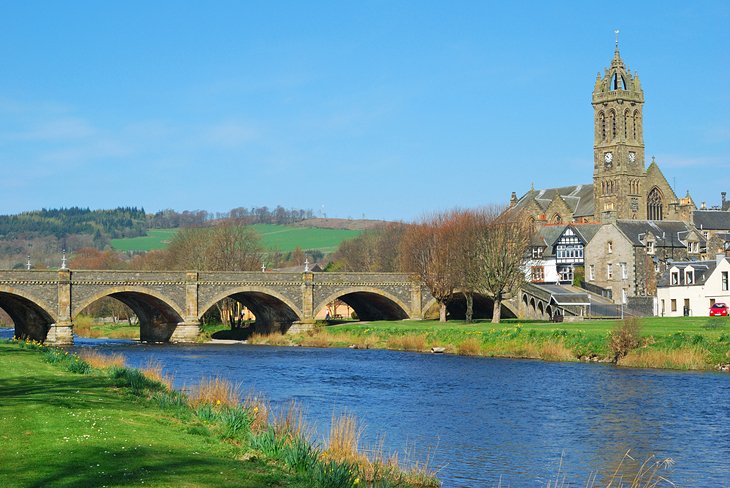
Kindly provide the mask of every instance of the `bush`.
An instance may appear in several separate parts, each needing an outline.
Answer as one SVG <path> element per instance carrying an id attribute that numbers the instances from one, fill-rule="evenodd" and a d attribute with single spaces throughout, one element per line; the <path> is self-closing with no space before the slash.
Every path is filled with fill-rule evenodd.
<path id="1" fill-rule="evenodd" d="M 626 317 L 622 323 L 609 333 L 609 347 L 613 355 L 613 362 L 616 363 L 625 356 L 632 350 L 637 348 L 640 344 L 640 325 L 639 320 L 635 317 Z"/>

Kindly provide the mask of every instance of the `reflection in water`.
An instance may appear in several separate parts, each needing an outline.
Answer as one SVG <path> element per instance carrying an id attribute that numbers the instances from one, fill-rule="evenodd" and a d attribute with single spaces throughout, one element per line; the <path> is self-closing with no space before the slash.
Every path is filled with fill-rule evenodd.
<path id="1" fill-rule="evenodd" d="M 730 405 L 730 375 L 715 373 L 695 373 L 626 369 L 605 365 L 457 357 L 368 350 L 288 348 L 235 345 L 147 345 L 79 340 L 77 347 L 98 347 L 104 351 L 124 353 L 130 366 L 143 366 L 153 357 L 174 375 L 176 387 L 192 386 L 202 377 L 218 375 L 266 395 L 276 407 L 295 398 L 304 408 L 308 419 L 322 432 L 327 432 L 332 412 L 347 409 L 365 423 L 364 444 L 375 444 L 379 434 L 385 434 L 386 449 L 401 450 L 414 446 L 421 457 L 431 449 L 431 466 L 443 467 L 439 474 L 446 487 L 494 486 L 502 479 L 502 486 L 545 486 L 560 469 L 572 486 L 584 486 L 590 472 L 614 470 L 628 448 L 642 462 L 648 454 L 677 461 L 669 476 L 680 486 L 727 486 L 730 469 L 730 424 L 726 420 Z"/>

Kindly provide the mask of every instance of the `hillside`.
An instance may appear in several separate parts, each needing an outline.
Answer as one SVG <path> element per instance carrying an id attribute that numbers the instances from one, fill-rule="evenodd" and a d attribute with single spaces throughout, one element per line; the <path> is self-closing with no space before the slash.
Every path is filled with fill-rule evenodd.
<path id="1" fill-rule="evenodd" d="M 270 250 L 277 250 L 285 253 L 292 251 L 298 247 L 304 250 L 319 250 L 325 253 L 334 252 L 342 241 L 357 237 L 363 229 L 350 229 L 337 222 L 329 222 L 330 227 L 317 227 L 297 224 L 293 225 L 255 224 L 251 226 L 259 235 L 263 246 Z M 147 236 L 131 238 L 113 239 L 111 243 L 113 248 L 120 251 L 147 251 L 166 248 L 178 229 L 150 229 Z M 351 222 L 344 219 L 309 219 L 309 221 L 318 221 L 323 220 Z"/>

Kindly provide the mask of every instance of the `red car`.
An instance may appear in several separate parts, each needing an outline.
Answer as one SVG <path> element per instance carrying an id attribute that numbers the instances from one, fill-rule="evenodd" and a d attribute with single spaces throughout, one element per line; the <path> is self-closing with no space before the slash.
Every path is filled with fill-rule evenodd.
<path id="1" fill-rule="evenodd" d="M 709 312 L 709 316 L 728 316 L 728 306 L 724 303 L 719 302 L 712 305 Z"/>

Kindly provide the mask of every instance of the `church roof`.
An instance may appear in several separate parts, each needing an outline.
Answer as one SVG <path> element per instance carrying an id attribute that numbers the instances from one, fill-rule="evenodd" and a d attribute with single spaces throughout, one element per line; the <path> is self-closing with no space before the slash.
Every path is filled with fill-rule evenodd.
<path id="1" fill-rule="evenodd" d="M 705 230 L 730 230 L 730 211 L 712 210 L 695 210 L 693 213 L 693 223 L 698 229 Z"/>
<path id="2" fill-rule="evenodd" d="M 690 231 L 689 227 L 684 222 L 678 221 L 659 221 L 637 220 L 617 220 L 615 225 L 630 241 L 635 246 L 644 246 L 646 234 L 651 233 L 655 238 L 655 245 L 659 247 L 673 247 L 680 248 L 686 246 L 686 239 Z"/>
<path id="3" fill-rule="evenodd" d="M 555 188 L 551 188 L 539 190 L 531 190 L 522 196 L 516 204 L 516 209 L 525 208 L 530 201 L 534 200 L 542 210 L 546 210 L 557 194 L 565 202 L 573 214 L 573 217 L 588 217 L 594 215 L 593 184 L 584 184 Z"/>

